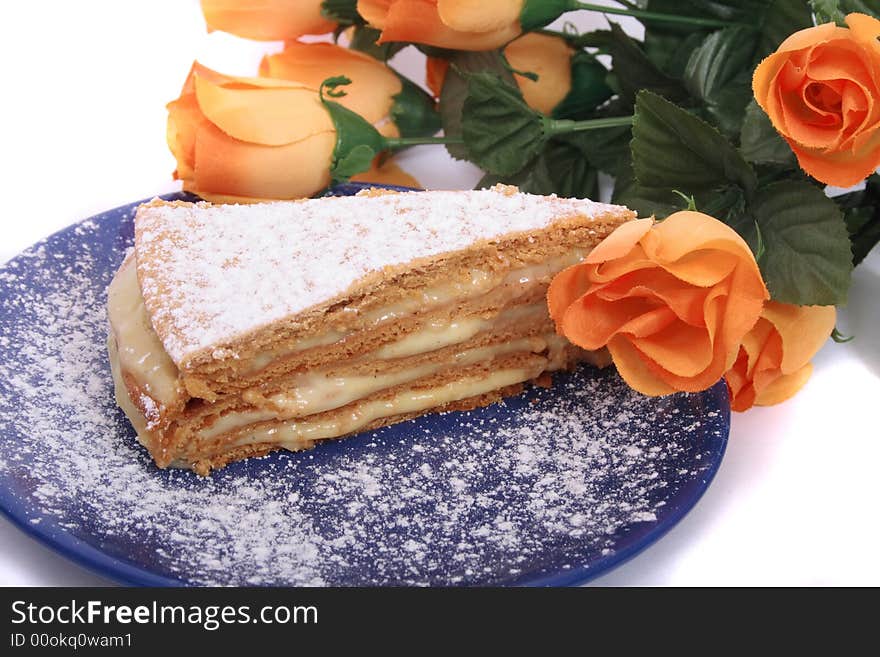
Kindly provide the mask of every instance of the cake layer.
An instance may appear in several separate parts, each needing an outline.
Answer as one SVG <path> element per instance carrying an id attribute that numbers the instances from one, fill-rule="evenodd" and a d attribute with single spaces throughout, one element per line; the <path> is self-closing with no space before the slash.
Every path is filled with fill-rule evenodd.
<path id="1" fill-rule="evenodd" d="M 545 370 L 548 360 L 538 354 L 518 354 L 449 372 L 443 377 L 425 377 L 417 382 L 365 397 L 340 408 L 295 419 L 256 422 L 218 435 L 198 433 L 182 445 L 177 457 L 177 465 L 190 465 L 206 458 L 210 460 L 236 449 L 263 445 L 295 451 L 311 448 L 319 440 L 343 437 L 379 425 L 376 421 L 439 410 L 451 403 L 483 395 L 492 391 L 522 383 L 535 378 Z"/>
<path id="2" fill-rule="evenodd" d="M 565 341 L 550 332 L 538 335 L 533 327 L 525 327 L 519 331 L 524 336 L 511 338 L 509 333 L 487 334 L 476 338 L 467 344 L 393 361 L 372 361 L 351 365 L 337 363 L 322 371 L 313 371 L 269 383 L 264 387 L 247 390 L 240 396 L 227 396 L 216 402 L 192 404 L 176 421 L 173 430 L 199 431 L 201 435 L 220 435 L 239 425 L 273 419 L 288 419 L 318 413 L 336 408 L 369 395 L 437 375 L 454 374 L 463 367 L 488 362 L 506 355 L 537 353 L 545 354 L 553 369 L 559 369 L 555 364 L 564 360 Z"/>
<path id="3" fill-rule="evenodd" d="M 445 403 L 422 410 L 379 417 L 352 431 L 353 434 L 377 429 L 417 418 L 429 412 L 440 413 L 454 411 L 466 411 L 496 403 L 504 398 L 519 394 L 523 389 L 523 384 L 518 383 L 508 386 L 489 390 L 480 394 Z M 255 442 L 234 447 L 230 446 L 222 447 L 215 452 L 202 454 L 199 459 L 192 462 L 182 461 L 174 462 L 171 466 L 191 469 L 200 475 L 206 476 L 214 469 L 218 469 L 232 462 L 246 458 L 265 455 L 274 451 L 285 449 L 292 451 L 298 451 L 311 448 L 314 443 L 305 444 L 301 447 L 279 442 Z M 333 436 L 333 439 L 346 437 L 346 435 Z"/>
<path id="4" fill-rule="evenodd" d="M 141 395 L 150 396 L 159 409 L 181 409 L 191 396 L 214 400 L 227 393 L 244 390 L 271 379 L 341 360 L 353 361 L 368 353 L 375 358 L 388 359 L 429 351 L 465 341 L 495 323 L 518 320 L 519 306 L 510 309 L 511 304 L 526 302 L 536 311 L 546 316 L 544 297 L 553 274 L 583 258 L 582 252 L 576 251 L 540 265 L 515 269 L 492 280 L 492 287 L 481 286 L 479 296 L 458 300 L 442 297 L 443 305 L 433 310 L 429 305 L 419 313 L 417 305 L 407 306 L 400 304 L 380 309 L 379 321 L 371 321 L 363 331 L 332 331 L 321 339 L 313 338 L 279 347 L 249 359 L 217 361 L 208 379 L 190 377 L 185 380 L 168 356 L 150 325 L 137 281 L 132 255 L 126 260 L 109 288 L 108 315 L 119 346 L 123 369 L 131 378 Z"/>
<path id="5" fill-rule="evenodd" d="M 348 322 L 352 314 L 381 308 L 442 282 L 465 280 L 471 270 L 498 272 L 540 263 L 578 248 L 590 249 L 620 223 L 635 216 L 625 208 L 580 200 L 517 194 L 515 188 L 497 187 L 492 190 L 387 194 L 243 206 L 152 202 L 138 209 L 135 226 L 138 276 L 152 325 L 174 364 L 188 376 L 217 360 L 245 360 L 286 341 L 319 336 Z"/>

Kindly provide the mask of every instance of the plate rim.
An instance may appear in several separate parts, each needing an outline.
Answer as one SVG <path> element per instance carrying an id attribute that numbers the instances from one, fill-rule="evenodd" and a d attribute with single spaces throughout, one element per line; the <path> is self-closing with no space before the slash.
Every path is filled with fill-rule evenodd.
<path id="1" fill-rule="evenodd" d="M 623 548 L 587 565 L 580 565 L 550 573 L 530 576 L 506 585 L 529 587 L 551 587 L 583 585 L 629 561 L 655 544 L 680 523 L 699 502 L 709 488 L 720 468 L 727 450 L 731 425 L 731 411 L 726 387 L 722 379 L 709 389 L 697 394 L 716 401 L 722 414 L 723 435 L 718 436 L 711 452 L 710 466 L 689 482 L 676 496 L 678 504 L 649 530 L 639 534 L 637 539 L 626 543 Z M 73 535 L 57 524 L 47 522 L 43 517 L 39 523 L 31 522 L 23 503 L 13 492 L 0 486 L 0 514 L 27 536 L 72 562 L 101 577 L 123 585 L 155 587 L 176 587 L 199 586 L 190 582 L 161 575 L 120 557 L 113 556 Z M 155 196 L 112 208 L 72 223 L 39 240 L 0 265 L 0 273 L 23 255 L 72 231 L 85 222 L 101 220 L 108 216 L 117 217 L 154 198 L 166 200 L 199 199 L 188 192 L 178 191 Z M 329 188 L 325 192 L 331 195 L 334 190 L 362 190 L 376 187 L 398 191 L 420 191 L 416 188 L 360 182 L 348 182 Z M 357 192 L 349 191 L 342 195 L 351 195 Z"/>

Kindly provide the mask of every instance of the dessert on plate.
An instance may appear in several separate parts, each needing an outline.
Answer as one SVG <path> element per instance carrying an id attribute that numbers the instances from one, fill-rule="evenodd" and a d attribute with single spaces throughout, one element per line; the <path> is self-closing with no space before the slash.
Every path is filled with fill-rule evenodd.
<path id="1" fill-rule="evenodd" d="M 522 194 L 512 187 L 497 186 L 489 190 L 412 192 L 366 191 L 354 196 L 244 205 L 152 201 L 137 209 L 134 245 L 108 289 L 109 351 L 118 402 L 159 467 L 188 467 L 203 475 L 232 461 L 278 449 L 303 450 L 321 440 L 341 437 L 438 411 L 471 409 L 519 392 L 526 381 L 543 381 L 547 373 L 593 357 L 556 335 L 544 299 L 552 275 L 578 262 L 619 224 L 635 217 L 627 208 L 584 200 Z"/>

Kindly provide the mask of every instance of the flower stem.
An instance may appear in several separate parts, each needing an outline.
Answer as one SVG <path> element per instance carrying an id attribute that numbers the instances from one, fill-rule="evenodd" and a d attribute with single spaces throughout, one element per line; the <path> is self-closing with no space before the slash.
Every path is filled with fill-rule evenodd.
<path id="1" fill-rule="evenodd" d="M 455 137 L 399 137 L 395 138 L 386 138 L 385 142 L 388 148 L 401 148 L 410 146 L 440 144 L 440 145 L 451 144 L 463 144 L 463 139 Z"/>
<path id="2" fill-rule="evenodd" d="M 545 121 L 545 134 L 549 137 L 561 134 L 590 130 L 624 126 L 632 124 L 633 116 L 623 116 L 579 121 L 567 120 L 559 120 L 549 119 Z"/>
<path id="3" fill-rule="evenodd" d="M 618 8 L 571 0 L 569 5 L 571 10 L 584 10 L 595 11 L 608 14 L 631 16 L 638 19 L 646 19 L 650 20 L 719 28 L 726 27 L 736 24 L 732 22 L 719 19 L 687 16 L 646 11 L 632 8 Z"/>

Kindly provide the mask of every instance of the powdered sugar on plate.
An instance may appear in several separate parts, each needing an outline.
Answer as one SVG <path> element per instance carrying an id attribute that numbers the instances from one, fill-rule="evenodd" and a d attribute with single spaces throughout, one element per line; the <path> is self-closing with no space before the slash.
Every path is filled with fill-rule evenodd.
<path id="1" fill-rule="evenodd" d="M 0 503 L 8 514 L 42 539 L 59 545 L 75 538 L 109 558 L 135 567 L 144 575 L 126 575 L 138 581 L 204 584 L 492 584 L 534 582 L 546 577 L 584 579 L 669 526 L 695 501 L 718 465 L 727 436 L 727 409 L 720 392 L 649 399 L 631 392 L 614 374 L 587 368 L 560 377 L 552 390 L 536 389 L 490 408 L 427 417 L 297 454 L 279 454 L 235 464 L 205 480 L 185 471 L 156 470 L 115 404 L 105 352 L 105 288 L 131 239 L 131 214 L 123 208 L 59 234 L 0 269 Z"/>

